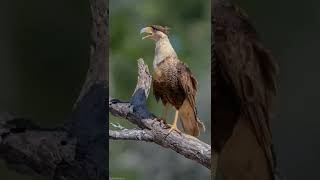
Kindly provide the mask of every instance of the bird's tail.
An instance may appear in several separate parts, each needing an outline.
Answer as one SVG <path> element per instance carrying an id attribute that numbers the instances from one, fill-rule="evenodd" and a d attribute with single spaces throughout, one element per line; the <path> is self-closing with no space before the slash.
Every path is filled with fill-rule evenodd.
<path id="1" fill-rule="evenodd" d="M 201 129 L 204 133 L 206 129 L 205 130 L 205 126 L 203 122 L 197 117 L 197 122 L 198 126 L 200 129 L 200 131 Z"/>
<path id="2" fill-rule="evenodd" d="M 205 131 L 205 127 L 203 123 L 201 122 L 197 116 L 196 109 L 193 108 L 190 104 L 188 100 L 185 100 L 183 104 L 180 108 L 179 110 L 179 114 L 181 118 L 182 126 L 185 132 L 186 133 L 192 136 L 198 137 L 200 134 L 200 130 L 201 130 Z"/>

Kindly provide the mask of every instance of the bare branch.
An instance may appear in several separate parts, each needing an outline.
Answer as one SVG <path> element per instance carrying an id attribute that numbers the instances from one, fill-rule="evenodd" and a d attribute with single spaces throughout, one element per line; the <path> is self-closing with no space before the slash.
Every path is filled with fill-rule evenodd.
<path id="1" fill-rule="evenodd" d="M 115 123 L 111 123 L 109 124 L 115 128 L 122 130 L 125 130 L 126 128 L 119 124 L 120 123 L 114 124 Z"/>
<path id="2" fill-rule="evenodd" d="M 151 141 L 163 147 L 172 149 L 173 150 L 189 159 L 193 160 L 201 164 L 209 169 L 211 168 L 211 146 L 203 142 L 198 139 L 184 134 L 180 134 L 174 131 L 170 133 L 166 124 L 165 124 L 147 110 L 146 101 L 148 93 L 150 89 L 151 83 L 151 77 L 147 67 L 141 58 L 138 62 L 139 74 L 137 86 L 134 94 L 130 102 L 122 102 L 109 96 L 109 112 L 113 115 L 117 117 L 121 117 L 128 120 L 132 123 L 138 125 L 142 130 L 148 134 L 152 135 L 153 140 Z M 112 137 L 115 134 L 111 134 Z M 143 83 L 139 83 L 142 81 Z"/>
<path id="3" fill-rule="evenodd" d="M 153 141 L 153 136 L 151 132 L 147 130 L 140 130 L 132 129 L 130 130 L 126 129 L 119 131 L 109 130 L 109 139 L 116 140 L 135 140 L 151 142 Z"/>
<path id="4" fill-rule="evenodd" d="M 151 81 L 152 83 L 152 78 L 149 72 L 148 66 L 145 65 L 143 59 L 141 58 L 139 59 L 138 60 L 138 78 L 136 87 L 133 94 L 134 95 L 136 91 L 140 88 L 144 89 L 145 91 L 145 96 L 148 97 L 150 91 Z"/>

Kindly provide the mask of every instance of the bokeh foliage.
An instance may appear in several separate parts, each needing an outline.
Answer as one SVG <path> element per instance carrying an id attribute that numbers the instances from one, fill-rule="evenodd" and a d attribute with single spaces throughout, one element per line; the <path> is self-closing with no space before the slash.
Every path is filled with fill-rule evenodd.
<path id="1" fill-rule="evenodd" d="M 210 106 L 211 96 L 211 81 L 210 77 L 211 57 L 211 23 L 210 0 L 203 0 L 199 1 L 193 0 L 189 1 L 155 0 L 109 0 L 110 37 L 109 76 L 110 87 L 109 92 L 111 96 L 124 100 L 129 100 L 135 87 L 137 78 L 137 59 L 143 58 L 148 65 L 151 72 L 153 71 L 152 63 L 154 55 L 154 42 L 150 40 L 141 40 L 142 36 L 139 33 L 140 29 L 152 24 L 157 24 L 170 27 L 171 29 L 169 37 L 180 59 L 188 64 L 199 83 L 199 88 L 197 101 L 197 105 L 200 119 L 206 124 L 207 131 L 200 136 L 200 139 L 210 144 L 211 118 Z M 210 171 L 193 161 L 186 159 L 180 155 L 172 151 L 150 143 L 121 141 L 110 141 L 109 160 L 109 172 L 112 177 L 121 177 L 127 179 L 137 179 L 141 180 L 146 179 L 160 180 L 167 179 L 182 179 L 186 180 L 203 179 L 210 179 Z M 148 107 L 150 111 L 159 116 L 162 111 L 162 104 L 156 102 L 152 92 L 148 99 Z M 118 123 L 127 128 L 134 128 L 134 126 L 121 119 L 110 116 L 110 122 L 117 124 Z M 171 124 L 173 109 L 168 120 Z"/>

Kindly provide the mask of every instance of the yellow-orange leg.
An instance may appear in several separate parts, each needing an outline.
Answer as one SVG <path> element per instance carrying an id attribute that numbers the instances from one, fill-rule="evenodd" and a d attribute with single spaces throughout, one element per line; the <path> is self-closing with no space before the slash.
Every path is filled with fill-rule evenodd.
<path id="1" fill-rule="evenodd" d="M 169 131 L 169 133 L 173 131 L 174 130 L 179 133 L 181 133 L 181 132 L 177 127 L 177 123 L 179 116 L 179 112 L 180 111 L 176 110 L 175 117 L 174 121 L 172 125 L 170 125 L 171 127 Z"/>

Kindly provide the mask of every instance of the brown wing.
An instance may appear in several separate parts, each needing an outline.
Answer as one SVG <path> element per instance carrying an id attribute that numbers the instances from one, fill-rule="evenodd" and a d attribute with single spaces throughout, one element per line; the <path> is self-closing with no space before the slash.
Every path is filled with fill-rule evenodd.
<path id="1" fill-rule="evenodd" d="M 153 75 L 153 80 L 152 84 L 153 88 L 153 92 L 157 102 L 158 102 L 160 98 L 161 99 L 163 104 L 165 105 L 168 101 L 165 95 L 164 97 L 164 93 L 166 89 L 165 88 L 163 80 L 161 80 L 161 74 L 162 74 L 160 70 L 156 69 Z"/>
<path id="2" fill-rule="evenodd" d="M 189 68 L 184 63 L 180 61 L 177 66 L 178 76 L 179 84 L 185 93 L 187 98 L 189 101 L 192 107 L 194 108 L 196 114 L 196 102 L 197 86 L 197 82 L 193 76 Z"/>
<path id="3" fill-rule="evenodd" d="M 242 11 L 238 8 L 229 4 L 228 5 L 220 6 L 216 4 L 215 12 L 216 12 L 214 21 L 215 25 L 216 51 L 216 65 L 220 68 L 221 76 L 231 89 L 231 91 L 239 104 L 240 115 L 243 119 L 247 119 L 250 121 L 256 137 L 268 160 L 272 172 L 276 166 L 272 149 L 271 135 L 269 121 L 271 117 L 271 112 L 273 105 L 273 100 L 276 93 L 276 86 L 278 71 L 278 67 L 274 59 L 266 48 L 263 47 L 256 35 L 256 33 L 252 26 L 250 25 Z"/>
<path id="4" fill-rule="evenodd" d="M 181 88 L 185 94 L 186 98 L 179 111 L 180 117 L 181 115 L 182 123 L 183 127 L 186 132 L 187 133 L 194 136 L 199 136 L 200 132 L 200 129 L 205 130 L 204 124 L 198 119 L 197 115 L 196 102 L 197 86 L 197 82 L 193 76 L 190 70 L 184 63 L 180 62 L 177 64 L 178 78 L 179 84 Z"/>

